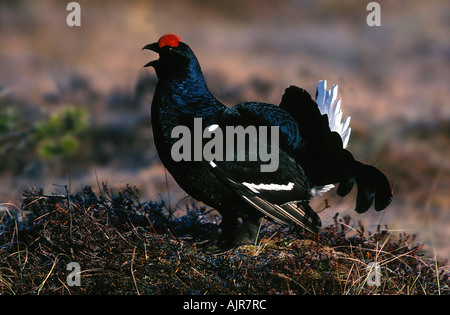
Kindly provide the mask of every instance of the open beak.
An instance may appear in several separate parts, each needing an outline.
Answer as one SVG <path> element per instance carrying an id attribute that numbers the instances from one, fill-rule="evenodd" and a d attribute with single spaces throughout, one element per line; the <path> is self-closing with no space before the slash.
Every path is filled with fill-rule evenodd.
<path id="1" fill-rule="evenodd" d="M 146 49 L 151 50 L 155 52 L 159 53 L 160 49 L 160 48 L 157 42 L 155 43 L 149 44 L 143 47 L 142 50 Z M 146 67 L 153 66 L 153 67 L 157 64 L 158 60 L 154 60 L 144 65 L 144 67 Z"/>

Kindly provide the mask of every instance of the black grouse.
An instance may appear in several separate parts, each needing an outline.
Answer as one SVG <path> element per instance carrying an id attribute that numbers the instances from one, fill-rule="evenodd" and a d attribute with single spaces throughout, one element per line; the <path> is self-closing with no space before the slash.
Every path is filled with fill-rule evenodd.
<path id="1" fill-rule="evenodd" d="M 311 198 L 333 187 L 338 182 L 337 194 L 342 197 L 349 193 L 356 181 L 358 190 L 356 200 L 356 212 L 362 213 L 368 210 L 373 202 L 376 211 L 384 210 L 392 200 L 390 185 L 385 175 L 375 167 L 356 161 L 350 152 L 345 149 L 350 134 L 349 117 L 341 123 L 340 99 L 336 101 L 337 85 L 327 92 L 325 80 L 319 82 L 315 102 L 304 89 L 294 86 L 287 87 L 279 106 L 256 102 L 246 102 L 230 107 L 225 106 L 212 95 L 208 89 L 198 61 L 191 49 L 175 35 L 168 34 L 161 37 L 158 42 L 147 45 L 143 48 L 157 52 L 160 58 L 144 65 L 154 67 L 158 78 L 151 109 L 151 120 L 156 148 L 162 162 L 179 185 L 192 197 L 216 209 L 223 216 L 216 237 L 221 242 L 228 244 L 240 244 L 255 241 L 260 223 L 263 217 L 283 225 L 299 225 L 312 232 L 318 232 L 322 221 L 309 204 Z"/>

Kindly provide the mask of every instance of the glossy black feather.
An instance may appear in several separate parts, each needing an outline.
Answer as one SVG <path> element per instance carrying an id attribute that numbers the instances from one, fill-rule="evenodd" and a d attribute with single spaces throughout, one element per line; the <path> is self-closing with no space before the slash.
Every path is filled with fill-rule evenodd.
<path id="1" fill-rule="evenodd" d="M 308 202 L 311 197 L 309 193 L 310 188 L 302 171 L 295 168 L 296 163 L 293 161 L 290 163 L 294 168 L 291 172 L 291 178 L 285 180 L 282 184 L 293 183 L 293 188 L 288 191 L 272 190 L 250 188 L 243 183 L 249 180 L 252 180 L 252 176 L 249 177 L 244 175 L 249 173 L 244 170 L 238 173 L 234 172 L 232 175 L 228 172 L 230 164 L 222 164 L 223 169 L 215 163 L 211 166 L 215 175 L 226 185 L 231 187 L 237 194 L 241 198 L 250 205 L 258 210 L 268 218 L 277 223 L 287 225 L 297 224 L 303 226 L 308 230 L 316 234 L 321 224 L 319 216 L 309 207 Z M 257 185 L 262 181 L 256 180 Z M 288 169 L 283 167 L 283 170 L 288 171 Z M 234 177 L 235 173 L 239 176 Z"/>
<path id="2" fill-rule="evenodd" d="M 159 47 L 158 42 L 144 47 L 158 52 L 160 58 L 147 64 L 154 67 L 159 79 L 152 104 L 152 123 L 155 145 L 162 162 L 179 185 L 191 196 L 218 210 L 223 218 L 219 229 L 223 241 L 232 243 L 253 242 L 262 216 L 281 224 L 297 224 L 315 233 L 321 225 L 319 216 L 308 205 L 314 185 L 340 183 L 337 192 L 341 197 L 348 194 L 356 181 L 358 188 L 356 211 L 365 212 L 375 200 L 376 211 L 385 208 L 392 199 L 389 184 L 385 176 L 375 168 L 355 161 L 350 152 L 342 148 L 342 140 L 338 134 L 330 131 L 327 115 L 321 115 L 316 104 L 308 93 L 300 88 L 292 86 L 287 89 L 279 106 L 264 103 L 252 102 L 241 103 L 233 107 L 226 107 L 213 96 L 208 89 L 199 64 L 192 50 L 182 41 L 175 47 L 170 46 Z M 240 162 L 235 159 L 227 160 L 226 151 L 220 159 L 195 161 L 174 161 L 171 155 L 171 148 L 177 140 L 171 137 L 172 130 L 179 125 L 187 126 L 192 131 L 194 118 L 202 118 L 203 127 L 214 125 L 224 130 L 229 126 L 267 126 L 269 140 L 272 131 L 269 127 L 278 127 L 279 143 L 267 142 L 268 153 L 276 149 L 279 153 L 279 166 L 272 172 L 261 172 L 262 159 L 248 160 L 251 154 L 250 145 L 244 149 L 246 159 Z M 244 222 L 239 229 L 238 218 Z M 253 138 L 248 141 L 262 142 Z M 209 140 L 204 138 L 203 145 Z"/>
<path id="3" fill-rule="evenodd" d="M 321 114 L 317 106 L 308 93 L 300 88 L 291 86 L 284 93 L 280 107 L 289 112 L 298 122 L 300 133 L 305 143 L 304 150 L 296 150 L 296 159 L 304 169 L 308 177 L 314 185 L 323 185 L 333 183 L 340 183 L 336 193 L 342 197 L 349 193 L 356 181 L 358 190 L 355 210 L 359 213 L 367 211 L 375 200 L 375 209 L 379 211 L 385 209 L 393 199 L 389 183 L 385 175 L 375 167 L 355 161 L 353 156 L 348 150 L 343 149 L 342 140 L 336 132 L 332 132 L 328 125 L 328 117 Z"/>

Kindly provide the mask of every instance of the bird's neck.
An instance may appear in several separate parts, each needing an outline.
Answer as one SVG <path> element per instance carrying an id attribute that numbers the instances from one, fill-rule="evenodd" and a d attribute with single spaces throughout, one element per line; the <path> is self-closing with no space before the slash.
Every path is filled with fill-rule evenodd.
<path id="1" fill-rule="evenodd" d="M 164 79 L 159 81 L 156 89 L 155 98 L 160 98 L 156 101 L 162 106 L 167 107 L 167 106 L 172 107 L 174 111 L 180 111 L 184 114 L 199 117 L 203 117 L 211 115 L 218 111 L 223 110 L 225 106 L 216 99 L 210 92 L 206 84 L 203 74 L 199 71 L 189 71 L 183 77 L 177 78 L 172 78 Z"/>
<path id="2" fill-rule="evenodd" d="M 225 105 L 221 104 L 209 91 L 204 80 L 203 76 L 187 76 L 183 78 L 160 79 L 156 87 L 151 109 L 151 119 L 153 132 L 156 146 L 161 160 L 166 164 L 172 161 L 169 144 L 175 141 L 171 137 L 172 129 L 178 125 L 188 125 L 193 123 L 193 119 L 197 117 L 203 118 L 212 117 L 225 109 Z"/>

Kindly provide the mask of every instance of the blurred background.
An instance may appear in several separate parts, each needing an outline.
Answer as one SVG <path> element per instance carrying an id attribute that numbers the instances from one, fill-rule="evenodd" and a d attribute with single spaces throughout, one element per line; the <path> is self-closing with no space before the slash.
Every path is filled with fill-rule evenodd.
<path id="1" fill-rule="evenodd" d="M 416 241 L 424 243 L 427 254 L 432 257 L 435 249 L 439 259 L 450 258 L 450 157 L 449 146 L 450 124 L 449 88 L 450 76 L 450 3 L 446 1 L 378 1 L 381 7 L 381 27 L 369 27 L 366 22 L 368 0 L 280 0 L 230 0 L 226 1 L 204 0 L 178 1 L 160 0 L 134 1 L 78 1 L 81 7 L 81 27 L 69 27 L 66 23 L 68 1 L 1 1 L 0 5 L 0 211 L 11 211 L 21 204 L 23 187 L 42 187 L 46 194 L 64 192 L 63 185 L 69 185 L 73 193 L 88 185 L 107 182 L 110 189 L 121 191 L 129 184 L 139 188 L 141 200 L 165 201 L 167 207 L 185 209 L 184 204 L 191 202 L 160 164 L 153 144 L 150 120 L 150 107 L 156 79 L 153 69 L 141 67 L 158 56 L 140 48 L 167 33 L 175 33 L 194 50 L 200 62 L 210 89 L 217 98 L 228 105 L 251 100 L 278 104 L 286 87 L 293 83 L 314 94 L 317 81 L 327 79 L 329 88 L 338 83 L 344 116 L 352 115 L 349 149 L 358 160 L 377 166 L 389 177 L 394 191 L 394 201 L 387 210 L 359 215 L 353 211 L 355 194 L 343 199 L 337 198 L 334 190 L 312 202 L 316 210 L 323 210 L 326 200 L 331 207 L 320 212 L 326 226 L 335 213 L 350 214 L 355 227 L 361 222 L 372 232 L 379 223 L 394 231 L 417 235 Z"/>

